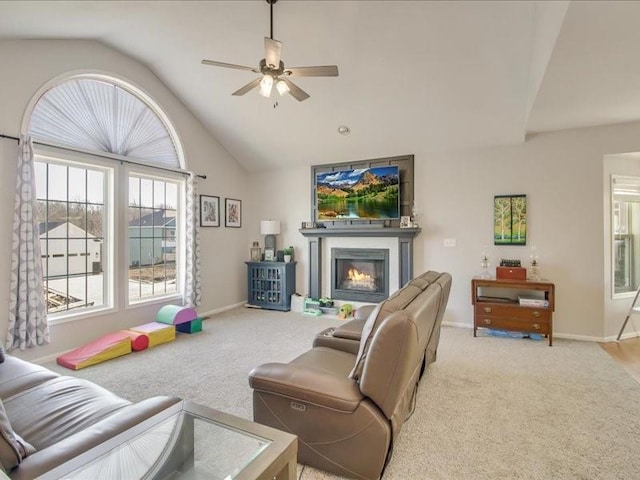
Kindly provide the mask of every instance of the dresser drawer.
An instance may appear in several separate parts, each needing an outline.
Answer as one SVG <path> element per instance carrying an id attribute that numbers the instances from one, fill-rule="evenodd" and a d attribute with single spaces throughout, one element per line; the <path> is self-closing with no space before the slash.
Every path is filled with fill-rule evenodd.
<path id="1" fill-rule="evenodd" d="M 479 327 L 517 331 L 532 332 L 544 334 L 549 334 L 551 329 L 550 328 L 550 321 L 539 321 L 521 320 L 514 318 L 509 318 L 486 315 L 478 315 L 476 318 L 476 326 Z"/>
<path id="2" fill-rule="evenodd" d="M 543 308 L 527 307 L 516 305 L 486 304 L 478 303 L 475 306 L 475 316 L 486 315 L 494 317 L 510 318 L 515 319 L 534 322 L 549 322 L 551 318 L 551 310 L 548 308 Z"/>

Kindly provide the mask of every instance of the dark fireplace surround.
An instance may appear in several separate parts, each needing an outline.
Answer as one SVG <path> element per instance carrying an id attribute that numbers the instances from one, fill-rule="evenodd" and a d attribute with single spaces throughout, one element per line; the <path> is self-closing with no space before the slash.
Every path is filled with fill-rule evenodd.
<path id="1" fill-rule="evenodd" d="M 392 237 L 397 239 L 397 248 L 398 288 L 401 288 L 413 278 L 413 238 L 420 233 L 421 228 L 400 228 L 400 219 L 393 220 L 360 220 L 326 221 L 322 223 L 309 222 L 313 227 L 305 226 L 298 231 L 308 239 L 308 293 L 311 298 L 319 298 L 331 294 L 322 291 L 323 247 L 324 240 L 337 237 L 350 238 L 387 238 Z M 400 172 L 400 215 L 411 216 L 414 203 L 414 155 L 399 156 L 332 164 L 315 165 L 311 167 L 311 179 L 314 184 L 318 172 L 322 172 L 390 165 L 398 165 Z M 315 188 L 311 188 L 311 220 L 316 218 L 316 207 Z M 388 297 L 390 289 L 397 287 L 388 285 L 390 278 L 388 270 L 385 274 L 387 281 L 387 290 L 385 296 L 379 300 L 368 300 L 372 302 L 381 301 Z M 348 300 L 357 301 L 351 294 Z"/>
<path id="2" fill-rule="evenodd" d="M 383 301 L 389 296 L 389 249 L 356 248 L 331 248 L 331 298 L 337 300 L 343 300 L 376 303 Z"/>

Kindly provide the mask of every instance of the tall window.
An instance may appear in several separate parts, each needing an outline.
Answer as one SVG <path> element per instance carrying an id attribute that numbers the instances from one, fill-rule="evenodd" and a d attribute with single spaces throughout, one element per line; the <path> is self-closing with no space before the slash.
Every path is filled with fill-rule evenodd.
<path id="1" fill-rule="evenodd" d="M 178 193 L 181 186 L 177 181 L 161 180 L 132 174 L 129 178 L 128 232 L 129 244 L 129 302 L 160 295 L 177 292 L 176 276 L 177 262 L 177 248 L 179 241 L 176 235 L 179 217 L 178 206 Z"/>
<path id="2" fill-rule="evenodd" d="M 634 177 L 612 176 L 612 259 L 614 295 L 637 291 L 640 280 L 640 178 Z"/>
<path id="3" fill-rule="evenodd" d="M 69 311 L 103 307 L 108 304 L 108 286 L 110 282 L 110 275 L 108 254 L 112 240 L 107 219 L 111 206 L 108 201 L 107 190 L 108 180 L 111 176 L 111 170 L 88 165 L 47 160 L 41 157 L 35 164 L 36 190 L 38 205 L 40 243 L 48 314 L 63 314 Z"/>
<path id="4" fill-rule="evenodd" d="M 161 110 L 142 92 L 121 81 L 100 74 L 74 76 L 52 87 L 45 87 L 31 114 L 28 132 L 35 141 L 36 165 L 36 190 L 40 219 L 40 239 L 49 319 L 63 318 L 83 312 L 122 308 L 129 305 L 183 294 L 185 267 L 185 194 L 186 184 L 175 132 Z"/>

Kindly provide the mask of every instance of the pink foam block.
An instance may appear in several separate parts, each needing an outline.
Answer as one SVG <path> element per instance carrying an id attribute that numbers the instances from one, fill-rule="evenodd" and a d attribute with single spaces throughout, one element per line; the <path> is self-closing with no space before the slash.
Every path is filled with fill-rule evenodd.
<path id="1" fill-rule="evenodd" d="M 131 341 L 129 336 L 121 332 L 114 332 L 103 336 L 83 346 L 77 348 L 61 356 L 57 357 L 57 363 L 65 367 L 76 370 L 108 360 L 131 352 Z"/>

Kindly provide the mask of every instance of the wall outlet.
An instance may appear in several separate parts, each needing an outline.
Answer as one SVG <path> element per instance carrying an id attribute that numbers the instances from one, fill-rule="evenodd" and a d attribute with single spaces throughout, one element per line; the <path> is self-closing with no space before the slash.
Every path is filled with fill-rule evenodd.
<path id="1" fill-rule="evenodd" d="M 444 241 L 444 247 L 456 247 L 456 245 L 457 243 L 455 238 L 445 238 Z"/>

